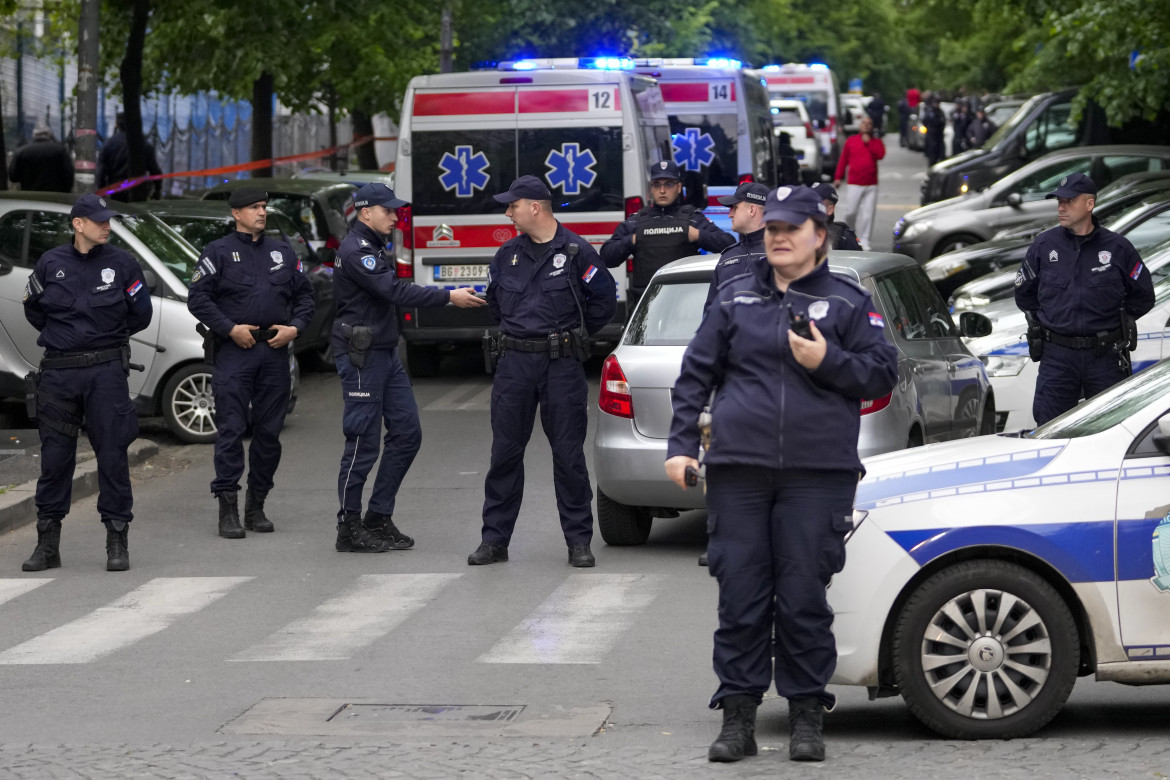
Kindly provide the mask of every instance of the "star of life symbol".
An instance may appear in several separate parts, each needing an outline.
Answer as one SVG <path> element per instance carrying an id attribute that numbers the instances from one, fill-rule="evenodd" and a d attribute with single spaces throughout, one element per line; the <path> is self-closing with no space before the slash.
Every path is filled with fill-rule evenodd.
<path id="1" fill-rule="evenodd" d="M 454 190 L 456 197 L 463 198 L 472 197 L 476 190 L 483 190 L 489 182 L 490 176 L 486 171 L 490 164 L 486 156 L 482 151 L 476 153 L 471 145 L 457 145 L 453 154 L 446 152 L 441 159 L 438 166 L 444 172 L 438 179 L 447 192 Z"/>
<path id="2" fill-rule="evenodd" d="M 587 148 L 582 150 L 577 142 L 563 143 L 560 150 L 552 149 L 546 158 L 545 163 L 549 170 L 546 173 L 546 178 L 551 187 L 560 187 L 564 195 L 579 195 L 582 189 L 590 187 L 596 179 L 597 174 L 593 169 L 597 161 L 591 150 Z"/>
<path id="3" fill-rule="evenodd" d="M 700 133 L 701 128 L 687 127 L 682 133 L 674 134 L 672 140 L 674 161 L 680 168 L 693 171 L 699 171 L 704 167 L 710 166 L 716 157 L 713 151 L 714 141 L 709 133 Z"/>
<path id="4" fill-rule="evenodd" d="M 1152 583 L 1158 590 L 1164 592 L 1170 591 L 1170 512 L 1168 512 L 1154 529 L 1152 536 L 1152 544 L 1153 562 L 1156 575 L 1150 579 Z"/>

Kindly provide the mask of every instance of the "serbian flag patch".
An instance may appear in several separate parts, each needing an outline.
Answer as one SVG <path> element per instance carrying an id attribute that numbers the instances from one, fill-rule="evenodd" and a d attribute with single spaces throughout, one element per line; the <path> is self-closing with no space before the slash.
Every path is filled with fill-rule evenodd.
<path id="1" fill-rule="evenodd" d="M 1137 280 L 1140 276 L 1143 270 L 1143 266 L 1141 262 L 1137 262 L 1129 274 L 1132 280 Z"/>
<path id="2" fill-rule="evenodd" d="M 141 290 L 143 285 L 141 280 L 136 280 L 126 291 L 130 296 L 134 296 Z"/>
<path id="3" fill-rule="evenodd" d="M 870 325 L 874 327 L 883 328 L 884 326 L 884 319 L 879 313 L 873 312 L 869 312 L 868 315 Z"/>
<path id="4" fill-rule="evenodd" d="M 598 269 L 593 265 L 591 264 L 581 277 L 586 283 L 590 282 L 597 272 Z"/>

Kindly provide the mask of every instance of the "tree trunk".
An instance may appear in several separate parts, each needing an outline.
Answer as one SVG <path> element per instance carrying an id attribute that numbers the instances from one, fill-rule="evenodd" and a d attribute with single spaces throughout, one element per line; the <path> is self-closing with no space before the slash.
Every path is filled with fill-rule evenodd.
<path id="1" fill-rule="evenodd" d="M 126 51 L 119 70 L 124 99 L 125 129 L 127 137 L 130 177 L 138 177 L 147 173 L 145 141 L 142 125 L 141 105 L 143 53 L 146 31 L 151 11 L 151 0 L 134 0 L 133 13 Z M 145 183 L 129 190 L 129 199 L 133 201 L 146 201 L 156 186 L 152 183 Z"/>
<path id="2" fill-rule="evenodd" d="M 8 158 L 7 153 L 4 129 L 3 100 L 0 98 L 0 191 L 7 191 L 9 184 L 7 170 L 7 162 Z"/>
<path id="3" fill-rule="evenodd" d="M 273 157 L 273 114 L 274 80 L 271 73 L 264 72 L 253 83 L 252 107 L 253 111 L 251 149 L 252 161 L 268 160 Z M 270 165 L 252 171 L 252 177 L 272 177 L 272 167 Z"/>
<path id="4" fill-rule="evenodd" d="M 357 158 L 358 168 L 364 170 L 378 170 L 378 162 L 375 143 L 371 141 L 356 147 L 355 151 Z M 362 110 L 354 109 L 351 114 L 354 138 L 373 135 L 374 131 L 371 116 Z"/>

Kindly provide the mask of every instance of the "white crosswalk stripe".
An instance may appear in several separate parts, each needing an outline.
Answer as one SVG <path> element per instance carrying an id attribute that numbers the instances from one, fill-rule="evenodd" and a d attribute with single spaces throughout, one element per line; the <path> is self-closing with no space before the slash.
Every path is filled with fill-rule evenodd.
<path id="1" fill-rule="evenodd" d="M 305 661 L 344 660 L 352 656 L 354 652 L 372 643 L 392 630 L 428 603 L 447 585 L 462 576 L 461 574 L 417 574 L 362 575 L 349 590 L 317 607 L 312 614 L 289 625 L 229 660 L 236 661 Z"/>
<path id="2" fill-rule="evenodd" d="M 570 575 L 532 614 L 477 660 L 486 663 L 541 664 L 598 664 L 632 625 L 637 613 L 650 605 L 666 579 L 664 575 L 579 573 Z"/>
<path id="3" fill-rule="evenodd" d="M 489 409 L 492 389 L 491 382 L 485 385 L 477 382 L 461 384 L 439 398 L 423 407 L 422 411 L 454 411 L 485 410 Z"/>
<path id="4" fill-rule="evenodd" d="M 80 618 L 0 653 L 0 664 L 82 664 L 98 659 L 164 630 L 180 617 L 199 611 L 220 598 L 237 586 L 252 579 L 248 577 L 183 577 L 153 579 L 130 593 Z"/>
<path id="5" fill-rule="evenodd" d="M 18 597 L 53 580 L 49 578 L 43 578 L 29 579 L 0 579 L 0 605 L 10 600 Z"/>

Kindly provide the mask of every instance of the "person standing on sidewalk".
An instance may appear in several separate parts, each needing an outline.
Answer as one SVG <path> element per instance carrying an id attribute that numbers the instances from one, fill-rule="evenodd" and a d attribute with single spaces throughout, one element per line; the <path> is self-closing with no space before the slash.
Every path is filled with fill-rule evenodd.
<path id="1" fill-rule="evenodd" d="M 127 449 L 138 433 L 137 413 L 128 389 L 129 337 L 147 327 L 152 319 L 152 302 L 138 262 L 127 252 L 108 245 L 112 218 L 120 216 L 99 196 L 87 193 L 78 199 L 70 213 L 74 235 L 73 242 L 47 251 L 37 262 L 25 288 L 23 302 L 26 319 L 40 332 L 37 343 L 45 349 L 37 388 L 36 413 L 41 444 L 41 473 L 35 493 L 38 542 L 32 555 L 21 568 L 29 573 L 62 566 L 59 549 L 62 521 L 70 509 L 78 434 L 83 426 L 96 454 L 99 481 L 98 512 L 107 529 L 107 571 L 129 570 L 128 535 L 133 503 Z"/>
<path id="2" fill-rule="evenodd" d="M 878 162 L 884 158 L 886 151 L 883 141 L 874 134 L 873 120 L 867 115 L 860 121 L 860 133 L 849 137 L 845 144 L 836 169 L 834 186 L 839 189 L 843 181 L 848 184 L 846 207 L 844 211 L 844 222 L 855 226 L 859 242 L 865 251 L 871 250 L 870 240 L 877 203 L 878 177 Z"/>

